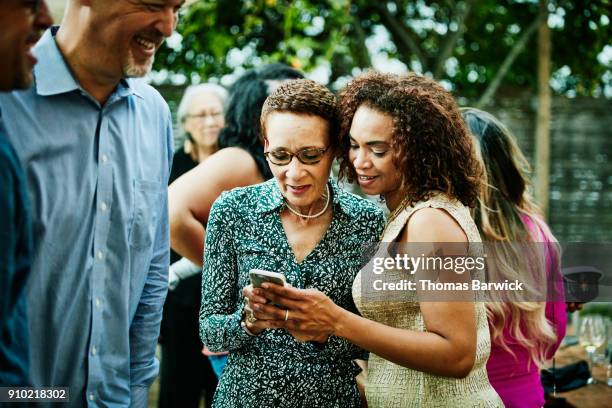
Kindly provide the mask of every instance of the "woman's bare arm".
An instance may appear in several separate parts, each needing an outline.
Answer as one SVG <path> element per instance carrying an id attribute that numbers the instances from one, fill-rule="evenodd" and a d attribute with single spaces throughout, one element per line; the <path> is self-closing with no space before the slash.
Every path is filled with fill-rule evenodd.
<path id="1" fill-rule="evenodd" d="M 246 151 L 239 148 L 232 147 L 223 149 L 214 154 L 196 167 L 175 180 L 169 187 L 169 203 L 171 246 L 173 250 L 200 266 L 202 265 L 205 233 L 205 228 L 211 207 L 216 198 L 224 191 L 238 187 L 256 184 L 264 181 L 252 156 Z"/>

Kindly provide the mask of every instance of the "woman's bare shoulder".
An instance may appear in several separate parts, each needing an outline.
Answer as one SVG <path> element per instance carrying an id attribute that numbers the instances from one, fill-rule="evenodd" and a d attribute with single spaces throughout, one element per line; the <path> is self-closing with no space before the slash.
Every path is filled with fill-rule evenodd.
<path id="1" fill-rule="evenodd" d="M 446 211 L 442 209 L 427 207 L 414 212 L 410 218 L 407 225 L 405 237 L 410 241 L 417 242 L 467 242 L 467 236 L 457 221 Z"/>

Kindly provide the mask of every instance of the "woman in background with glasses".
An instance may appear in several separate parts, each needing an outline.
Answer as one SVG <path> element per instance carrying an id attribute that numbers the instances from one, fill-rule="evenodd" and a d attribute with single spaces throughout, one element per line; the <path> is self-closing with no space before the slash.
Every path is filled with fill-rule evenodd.
<path id="1" fill-rule="evenodd" d="M 229 359 L 215 395 L 214 407 L 360 407 L 360 398 L 355 379 L 360 370 L 351 360 L 364 357 L 362 351 L 341 338 L 324 343 L 295 341 L 306 333 L 271 330 L 265 313 L 255 319 L 242 295 L 249 292 L 249 270 L 260 269 L 283 273 L 290 285 L 300 288 L 317 288 L 343 307 L 355 311 L 351 296 L 352 281 L 360 267 L 364 243 L 377 241 L 384 222 L 382 212 L 372 203 L 341 190 L 329 175 L 337 148 L 339 119 L 334 94 L 312 80 L 294 80 L 279 86 L 267 99 L 262 110 L 261 124 L 266 154 L 274 179 L 258 185 L 235 189 L 222 195 L 213 205 L 208 222 L 202 286 L 202 303 L 200 315 L 200 331 L 203 343 L 212 351 L 230 350 Z"/>
<path id="2" fill-rule="evenodd" d="M 218 150 L 218 144 L 219 134 L 225 123 L 224 118 L 224 106 L 227 95 L 225 88 L 215 84 L 201 84 L 188 87 L 185 92 L 178 107 L 177 114 L 179 125 L 184 134 L 184 142 L 183 149 L 178 150 L 175 154 L 173 164 L 178 160 L 182 161 L 187 157 L 191 158 L 190 167 L 185 166 L 185 172 L 189 170 Z M 175 179 L 183 173 L 175 174 Z"/>
<path id="3" fill-rule="evenodd" d="M 158 400 L 158 408 L 178 406 L 198 408 L 203 393 L 209 408 L 217 383 L 217 378 L 208 358 L 201 354 L 201 346 L 197 331 L 197 319 L 200 303 L 201 279 L 199 273 L 201 268 L 171 250 L 171 263 L 169 281 L 170 290 L 164 305 L 160 340 L 162 351 L 160 374 L 160 392 Z M 219 85 L 209 83 L 190 86 L 185 90 L 177 111 L 177 121 L 183 146 L 174 153 L 169 183 L 197 166 L 217 151 L 219 134 L 224 125 L 224 105 L 227 98 L 227 90 Z M 185 271 L 193 272 L 192 276 L 187 277 Z M 183 279 L 178 278 L 182 271 Z"/>

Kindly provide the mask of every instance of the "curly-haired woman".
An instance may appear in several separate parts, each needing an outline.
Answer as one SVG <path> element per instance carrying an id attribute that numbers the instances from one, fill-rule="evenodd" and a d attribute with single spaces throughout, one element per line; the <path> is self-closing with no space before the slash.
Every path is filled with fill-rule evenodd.
<path id="1" fill-rule="evenodd" d="M 341 170 L 351 180 L 357 180 L 365 194 L 382 194 L 392 213 L 382 237 L 383 241 L 401 244 L 405 248 L 422 243 L 447 251 L 443 243 L 455 243 L 446 255 L 474 256 L 480 237 L 469 210 L 476 202 L 481 184 L 482 169 L 476 157 L 472 141 L 452 96 L 433 80 L 413 74 L 400 76 L 371 72 L 352 80 L 342 93 L 340 106 L 342 147 Z M 365 267 L 354 281 L 353 297 L 362 316 L 345 309 L 320 291 L 265 285 L 266 289 L 256 291 L 288 311 L 277 308 L 271 304 L 255 303 L 256 316 L 261 313 L 278 318 L 271 326 L 309 332 L 314 336 L 329 335 L 329 341 L 340 337 L 371 352 L 366 383 L 366 394 L 369 407 L 471 406 L 486 407 L 502 406 L 502 402 L 487 379 L 486 362 L 491 348 L 485 305 L 471 300 L 469 293 L 456 298 L 433 300 L 420 291 L 398 296 L 389 292 L 375 293 L 364 286 L 373 283 Z M 442 272 L 430 279 L 465 279 L 456 269 L 446 274 Z M 403 275 L 387 269 L 381 279 L 400 279 Z"/>
<path id="2" fill-rule="evenodd" d="M 313 81 L 300 79 L 286 82 L 278 87 L 266 100 L 260 116 L 267 160 L 274 177 L 267 182 L 226 192 L 213 205 L 207 225 L 200 318 L 200 333 L 204 344 L 212 351 L 229 350 L 229 360 L 221 377 L 213 405 L 217 407 L 342 408 L 360 407 L 360 398 L 355 377 L 359 371 L 352 359 L 363 358 L 363 350 L 340 338 L 323 345 L 295 341 L 292 335 L 302 340 L 307 333 L 270 330 L 270 316 L 258 314 L 255 319 L 242 294 L 253 297 L 249 285 L 249 270 L 260 269 L 284 273 L 288 283 L 298 288 L 316 288 L 342 307 L 356 311 L 351 296 L 351 284 L 361 265 L 363 243 L 376 241 L 384 223 L 383 212 L 372 203 L 342 190 L 329 175 L 339 142 L 336 98 L 329 90 Z"/>

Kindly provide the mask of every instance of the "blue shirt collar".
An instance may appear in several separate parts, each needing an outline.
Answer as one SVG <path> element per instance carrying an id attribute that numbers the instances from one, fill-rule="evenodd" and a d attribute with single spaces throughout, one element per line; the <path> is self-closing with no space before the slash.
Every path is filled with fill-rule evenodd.
<path id="1" fill-rule="evenodd" d="M 39 61 L 34 68 L 34 74 L 36 91 L 38 95 L 45 96 L 55 95 L 80 90 L 86 93 L 81 87 L 73 76 L 55 40 L 55 35 L 60 26 L 54 26 L 47 30 L 36 45 L 33 52 Z M 114 93 L 119 98 L 133 94 L 143 99 L 142 95 L 135 90 L 133 82 L 135 79 L 122 79 Z"/>
<path id="2" fill-rule="evenodd" d="M 273 178 L 263 183 L 262 198 L 258 203 L 255 210 L 260 213 L 270 212 L 278 209 L 285 205 L 285 201 L 282 195 L 276 179 Z M 351 205 L 347 200 L 349 193 L 339 187 L 336 180 L 332 177 L 329 177 L 328 183 L 332 196 L 332 203 L 334 208 L 342 210 L 346 215 L 351 215 Z"/>

